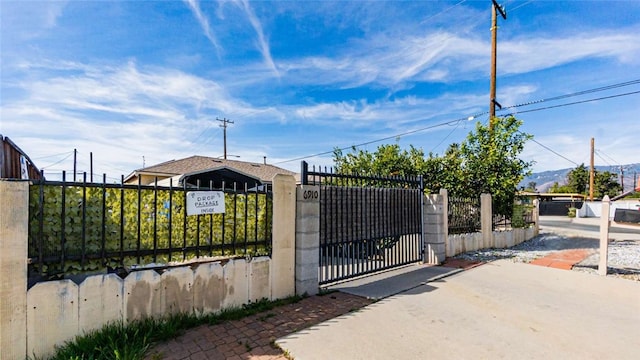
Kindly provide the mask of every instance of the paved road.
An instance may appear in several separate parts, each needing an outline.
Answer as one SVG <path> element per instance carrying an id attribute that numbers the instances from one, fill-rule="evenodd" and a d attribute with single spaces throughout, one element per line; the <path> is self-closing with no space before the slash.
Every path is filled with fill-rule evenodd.
<path id="1" fill-rule="evenodd" d="M 600 231 L 600 226 L 595 224 L 561 221 L 563 220 L 556 220 L 541 218 L 540 225 L 543 227 L 547 226 L 550 227 L 565 227 L 569 229 L 573 229 L 581 231 L 585 231 L 597 233 Z M 640 227 L 635 228 L 629 227 L 622 227 L 618 225 L 612 225 L 609 230 L 614 233 L 636 234 L 640 233 Z"/>
<path id="2" fill-rule="evenodd" d="M 640 282 L 548 268 L 500 260 L 441 279 L 423 284 L 375 303 L 361 310 L 329 321 L 277 340 L 278 344 L 297 360 L 330 359 L 605 359 L 637 359 L 640 352 Z"/>
<path id="3" fill-rule="evenodd" d="M 600 218 L 569 218 L 565 216 L 540 216 L 540 230 L 568 236 L 574 236 L 599 239 Z M 609 231 L 609 238 L 615 240 L 625 240 L 640 241 L 640 225 L 624 224 L 612 222 Z"/>

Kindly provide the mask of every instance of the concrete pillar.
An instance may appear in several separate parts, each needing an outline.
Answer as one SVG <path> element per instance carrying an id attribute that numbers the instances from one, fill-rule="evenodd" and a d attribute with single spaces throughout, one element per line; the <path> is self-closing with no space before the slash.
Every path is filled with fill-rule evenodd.
<path id="1" fill-rule="evenodd" d="M 27 270 L 28 248 L 29 182 L 8 181 L 0 180 L 0 359 L 25 359 L 27 345 L 26 340 L 27 336 L 26 332 L 27 322 L 26 310 L 27 306 Z"/>
<path id="2" fill-rule="evenodd" d="M 610 223 L 609 217 L 610 209 L 610 198 L 606 194 L 602 201 L 602 206 L 600 220 L 600 244 L 599 242 L 600 250 L 600 257 L 599 261 L 598 270 L 599 275 L 607 276 L 608 256 L 609 229 Z"/>
<path id="3" fill-rule="evenodd" d="M 446 193 L 446 189 L 443 196 L 441 192 L 441 194 L 425 196 L 424 201 L 423 213 L 424 239 L 425 248 L 424 249 L 424 262 L 429 264 L 440 265 L 445 259 L 446 254 L 445 250 L 445 246 L 448 230 L 445 219 L 448 216 L 444 208 L 443 203 Z"/>
<path id="4" fill-rule="evenodd" d="M 319 186 L 302 185 L 297 188 L 296 205 L 296 246 L 295 269 L 295 286 L 297 295 L 304 295 L 302 294 L 314 295 L 318 293 L 319 289 L 319 253 L 320 231 L 320 190 Z"/>
<path id="5" fill-rule="evenodd" d="M 273 219 L 272 242 L 272 299 L 279 299 L 295 295 L 295 250 L 296 188 L 294 176 L 279 174 L 273 177 Z"/>
<path id="6" fill-rule="evenodd" d="M 483 239 L 483 248 L 491 248 L 495 247 L 493 239 L 493 225 L 492 202 L 492 198 L 491 194 L 481 194 L 481 231 Z"/>

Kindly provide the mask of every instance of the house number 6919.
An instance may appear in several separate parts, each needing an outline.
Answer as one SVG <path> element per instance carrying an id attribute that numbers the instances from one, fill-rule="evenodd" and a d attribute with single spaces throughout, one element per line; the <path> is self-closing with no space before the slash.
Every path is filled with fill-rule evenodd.
<path id="1" fill-rule="evenodd" d="M 307 190 L 303 191 L 303 199 L 308 200 L 318 199 L 319 197 L 319 191 L 317 190 Z"/>

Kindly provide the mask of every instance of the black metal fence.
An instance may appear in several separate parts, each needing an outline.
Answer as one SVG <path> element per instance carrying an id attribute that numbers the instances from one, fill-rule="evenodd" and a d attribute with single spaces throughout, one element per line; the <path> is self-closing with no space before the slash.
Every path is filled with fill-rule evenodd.
<path id="1" fill-rule="evenodd" d="M 480 198 L 468 198 L 448 197 L 448 230 L 449 234 L 455 234 L 472 233 L 480 231 L 481 227 L 481 219 Z"/>
<path id="2" fill-rule="evenodd" d="M 511 216 L 500 215 L 496 215 L 494 210 L 493 223 L 492 221 L 493 230 L 507 230 L 513 228 L 524 228 L 532 226 L 535 222 L 534 215 L 535 207 L 529 198 L 521 198 L 517 197 L 513 205 Z"/>
<path id="3" fill-rule="evenodd" d="M 404 265 L 422 260 L 422 182 L 420 177 L 392 177 L 337 174 L 330 169 L 309 169 L 307 163 L 302 162 L 302 184 L 307 185 L 320 185 L 320 266 L 319 271 L 320 285 L 347 279 L 382 270 Z"/>
<path id="4" fill-rule="evenodd" d="M 85 173 L 83 182 L 67 182 L 63 172 L 62 181 L 35 181 L 30 187 L 29 219 L 29 277 L 34 281 L 60 278 L 73 274 L 128 271 L 148 267 L 165 267 L 169 264 L 204 257 L 228 257 L 270 254 L 272 229 L 272 195 L 269 187 L 257 184 L 209 184 L 203 187 L 172 186 L 145 185 L 108 184 L 104 175 L 102 183 L 87 183 Z M 187 215 L 188 195 L 193 191 L 213 191 L 220 196 L 218 207 L 224 205 L 224 213 L 210 213 L 199 215 Z M 213 202 L 198 204 L 211 211 L 209 207 Z"/>

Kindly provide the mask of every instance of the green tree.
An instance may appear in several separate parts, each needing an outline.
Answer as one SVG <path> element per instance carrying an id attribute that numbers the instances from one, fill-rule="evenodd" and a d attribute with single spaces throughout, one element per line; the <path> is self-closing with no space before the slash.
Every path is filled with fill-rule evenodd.
<path id="1" fill-rule="evenodd" d="M 398 144 L 386 144 L 378 147 L 374 153 L 364 150 L 357 151 L 353 147 L 352 152 L 345 154 L 339 149 L 334 149 L 334 162 L 337 172 L 347 174 L 398 176 L 416 175 L 423 173 L 426 167 L 426 163 L 423 151 L 412 146 L 408 150 L 402 150 Z"/>
<path id="2" fill-rule="evenodd" d="M 588 186 L 589 180 L 589 170 L 582 164 L 569 172 L 567 176 L 567 186 L 570 192 L 582 194 L 586 194 Z"/>
<path id="3" fill-rule="evenodd" d="M 518 184 L 530 171 L 531 162 L 522 161 L 519 157 L 524 148 L 524 143 L 533 137 L 519 130 L 522 122 L 511 116 L 504 118 L 493 118 L 493 129 L 478 122 L 474 132 L 470 133 L 461 147 L 461 153 L 464 159 L 464 166 L 466 187 L 463 191 L 463 196 L 476 196 L 481 193 L 491 193 L 494 201 L 494 213 L 511 218 L 513 206 Z"/>
<path id="4" fill-rule="evenodd" d="M 529 181 L 525 189 L 526 191 L 535 192 L 537 191 L 537 183 L 534 181 Z"/>
<path id="5" fill-rule="evenodd" d="M 605 195 L 609 195 L 611 197 L 618 195 L 622 192 L 622 186 L 618 183 L 617 179 L 617 175 L 608 171 L 596 171 L 594 177 L 594 197 L 599 198 L 603 198 Z"/>
<path id="6" fill-rule="evenodd" d="M 565 185 L 559 185 L 559 183 L 558 182 L 554 182 L 554 184 L 549 188 L 548 192 L 551 193 L 560 193 L 565 194 L 574 192 L 569 186 Z"/>
<path id="7" fill-rule="evenodd" d="M 345 154 L 338 150 L 334 150 L 334 162 L 338 173 L 355 173 L 369 175 L 423 175 L 426 192 L 436 192 L 445 187 L 451 195 L 463 197 L 477 197 L 482 193 L 493 193 L 497 214 L 509 216 L 510 218 L 517 185 L 528 172 L 531 163 L 518 159 L 525 143 L 532 136 L 519 131 L 522 122 L 512 117 L 494 119 L 492 129 L 479 123 L 462 144 L 451 144 L 442 156 L 430 154 L 425 160 L 423 151 L 412 146 L 408 150 L 401 150 L 398 144 L 382 145 L 373 153 L 361 150 Z"/>
<path id="8" fill-rule="evenodd" d="M 431 155 L 426 159 L 425 169 L 422 174 L 424 179 L 425 189 L 430 193 L 436 193 L 442 188 L 446 189 L 452 194 L 458 194 L 464 186 L 463 160 L 459 144 L 454 143 L 450 145 L 442 157 Z"/>
<path id="9" fill-rule="evenodd" d="M 566 181 L 566 185 L 560 185 L 556 182 L 550 189 L 549 192 L 554 193 L 577 193 L 587 195 L 589 191 L 589 170 L 582 164 L 567 173 Z M 608 171 L 601 172 L 596 170 L 594 173 L 594 197 L 601 198 L 605 195 L 613 196 L 617 195 L 623 190 L 617 179 L 617 175 Z"/>

